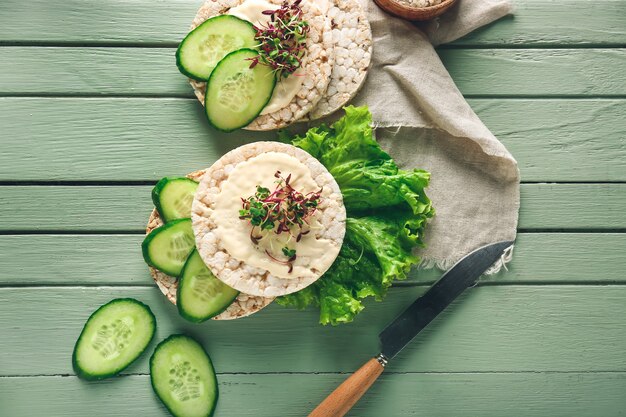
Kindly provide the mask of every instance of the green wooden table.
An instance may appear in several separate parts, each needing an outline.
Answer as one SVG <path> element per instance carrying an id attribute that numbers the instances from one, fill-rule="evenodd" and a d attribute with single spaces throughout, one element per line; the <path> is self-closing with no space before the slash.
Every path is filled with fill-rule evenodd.
<path id="1" fill-rule="evenodd" d="M 377 334 L 381 327 L 438 276 L 435 272 L 414 273 L 409 283 L 393 289 L 385 303 L 371 303 L 354 324 L 335 328 L 318 326 L 315 311 L 296 313 L 275 305 L 247 320 L 190 325 L 182 320 L 155 287 L 140 256 L 139 245 L 149 209 L 151 187 L 161 176 L 182 174 L 207 166 L 226 151 L 245 142 L 274 137 L 266 134 L 235 133 L 227 138 L 208 128 L 187 84 L 174 65 L 173 52 L 200 0 L 1 0 L 0 13 L 0 417 L 166 416 L 150 388 L 146 354 L 120 378 L 89 384 L 74 377 L 70 361 L 72 346 L 91 310 L 114 297 L 131 296 L 150 304 L 158 319 L 157 341 L 174 332 L 188 332 L 203 341 L 218 369 L 221 395 L 217 416 L 303 416 L 349 373 L 377 351 Z M 518 159 L 523 178 L 518 243 L 509 271 L 483 281 L 453 305 L 392 363 L 379 382 L 356 407 L 350 416 L 617 416 L 626 413 L 626 8 L 625 0 L 518 0 L 515 14 L 439 50 L 444 63 L 476 112 Z"/>

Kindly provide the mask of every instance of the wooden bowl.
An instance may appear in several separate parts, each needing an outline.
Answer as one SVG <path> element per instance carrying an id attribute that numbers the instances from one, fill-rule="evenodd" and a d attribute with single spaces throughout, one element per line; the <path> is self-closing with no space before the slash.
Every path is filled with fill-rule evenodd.
<path id="1" fill-rule="evenodd" d="M 457 0 L 444 0 L 439 4 L 427 7 L 417 7 L 408 5 L 399 0 L 374 0 L 379 7 L 391 14 L 407 20 L 418 21 L 430 20 L 440 15 L 450 8 Z"/>

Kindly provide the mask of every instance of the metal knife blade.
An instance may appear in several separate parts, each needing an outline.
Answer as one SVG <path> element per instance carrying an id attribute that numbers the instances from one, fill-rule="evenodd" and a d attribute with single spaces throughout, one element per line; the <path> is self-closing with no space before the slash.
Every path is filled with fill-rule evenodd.
<path id="1" fill-rule="evenodd" d="M 379 361 L 386 361 L 394 357 L 422 330 L 455 299 L 469 287 L 474 285 L 480 276 L 503 255 L 506 249 L 513 245 L 513 241 L 505 241 L 492 244 L 482 247 L 465 256 L 450 269 L 424 294 L 420 297 L 384 329 L 379 335 L 382 345 L 382 359 L 379 355 Z"/>

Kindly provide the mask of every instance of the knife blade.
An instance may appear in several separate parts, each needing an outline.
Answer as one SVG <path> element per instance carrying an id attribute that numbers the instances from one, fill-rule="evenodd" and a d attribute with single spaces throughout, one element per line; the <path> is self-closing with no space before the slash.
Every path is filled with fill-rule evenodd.
<path id="1" fill-rule="evenodd" d="M 382 355 L 387 360 L 392 359 L 422 330 L 455 299 L 468 288 L 476 284 L 480 276 L 503 255 L 506 249 L 513 245 L 513 242 L 507 241 L 488 245 L 480 248 L 467 255 L 459 261 L 451 268 L 424 294 L 420 297 L 386 327 L 379 335 L 382 346 Z"/>
<path id="2" fill-rule="evenodd" d="M 379 335 L 382 347 L 381 353 L 371 359 L 345 381 L 309 414 L 309 417 L 341 417 L 345 415 L 382 373 L 389 360 L 393 358 L 408 344 L 451 303 L 468 288 L 476 284 L 480 276 L 501 257 L 514 242 L 510 241 L 505 241 L 484 246 L 468 254 L 447 271 L 427 292 L 420 297 L 390 323 Z"/>

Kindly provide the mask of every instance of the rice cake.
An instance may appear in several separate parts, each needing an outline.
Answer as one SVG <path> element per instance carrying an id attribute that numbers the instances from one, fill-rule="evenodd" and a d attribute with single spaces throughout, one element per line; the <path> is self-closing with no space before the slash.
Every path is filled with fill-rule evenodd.
<path id="1" fill-rule="evenodd" d="M 275 299 L 272 297 L 259 297 L 246 294 L 240 293 L 230 306 L 223 312 L 212 318 L 215 320 L 229 320 L 241 318 L 251 315 L 259 311 L 271 303 Z M 162 272 L 153 267 L 149 267 L 150 273 L 159 288 L 169 301 L 176 305 L 176 296 L 178 284 L 178 279 Z M 147 225 L 146 234 L 150 233 L 155 229 L 163 225 L 163 223 L 156 209 L 154 209 L 151 214 Z M 206 171 L 202 170 L 187 175 L 188 178 L 199 181 Z"/>
<path id="2" fill-rule="evenodd" d="M 304 18 L 309 24 L 310 30 L 307 36 L 306 43 L 307 52 L 303 60 L 303 65 L 301 69 L 306 75 L 296 95 L 288 105 L 281 109 L 269 114 L 260 116 L 244 129 L 262 131 L 282 128 L 300 119 L 310 112 L 320 100 L 328 87 L 334 62 L 334 49 L 331 22 L 327 15 L 330 4 L 327 0 L 304 0 L 301 4 L 303 11 Z M 191 25 L 192 30 L 209 18 L 219 15 L 226 14 L 229 10 L 242 4 L 247 0 L 207 0 L 199 9 Z M 204 105 L 206 83 L 190 79 L 190 83 L 198 100 Z M 279 6 L 283 3 L 283 0 L 266 0 L 270 3 Z"/>
<path id="3" fill-rule="evenodd" d="M 341 192 L 334 178 L 319 161 L 306 152 L 293 146 L 276 142 L 257 142 L 242 146 L 226 154 L 204 173 L 196 192 L 192 206 L 192 223 L 198 251 L 204 261 L 218 279 L 241 292 L 258 296 L 272 297 L 293 293 L 306 287 L 321 277 L 331 265 L 338 254 L 345 234 L 346 213 Z M 255 251 L 250 236 L 250 225 L 239 219 L 240 198 L 254 194 L 257 185 L 268 187 L 267 181 L 274 181 L 273 175 L 259 174 L 263 170 L 256 169 L 252 175 L 242 175 L 239 168 L 258 161 L 268 154 L 282 155 L 300 165 L 309 177 L 294 175 L 295 181 L 306 180 L 322 190 L 320 203 L 311 224 L 319 224 L 319 227 L 311 228 L 310 233 L 304 237 L 297 248 L 299 255 L 293 263 L 293 275 L 283 266 L 273 263 L 272 259 L 257 249 L 256 256 L 242 259 L 240 254 Z M 235 195 L 235 205 L 223 206 L 221 200 L 235 180 L 246 183 L 246 195 Z M 319 242 L 323 242 L 323 250 L 318 257 L 307 257 L 305 251 Z M 230 223 L 245 231 L 241 238 L 236 234 L 223 232 Z M 281 166 L 270 166 L 276 170 L 285 169 Z M 276 268 L 284 268 L 279 274 Z M 303 193 L 314 190 L 299 190 Z M 310 242 L 303 246 L 306 238 Z"/>
<path id="4" fill-rule="evenodd" d="M 334 4 L 330 9 L 328 15 L 331 19 L 334 47 L 334 64 L 328 89 L 315 107 L 304 119 L 313 120 L 322 118 L 331 114 L 343 107 L 356 96 L 365 81 L 371 61 L 372 47 L 373 42 L 371 29 L 366 12 L 358 0 L 334 0 Z"/>

